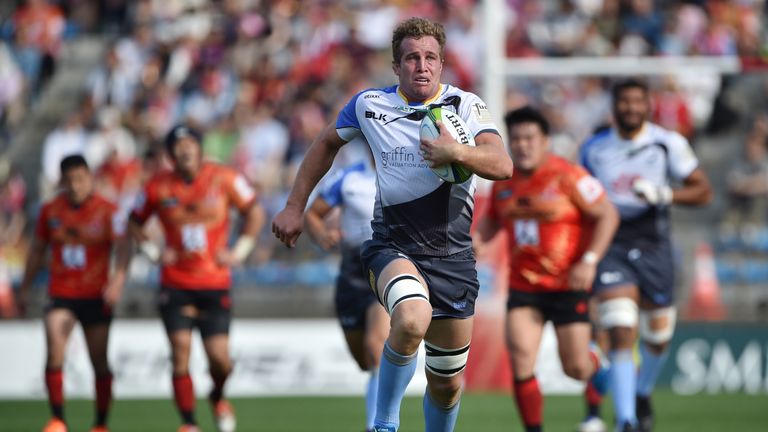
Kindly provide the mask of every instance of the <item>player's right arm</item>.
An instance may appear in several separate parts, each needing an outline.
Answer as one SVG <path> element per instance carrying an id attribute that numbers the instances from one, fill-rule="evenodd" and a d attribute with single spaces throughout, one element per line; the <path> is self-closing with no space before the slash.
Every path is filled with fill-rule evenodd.
<path id="1" fill-rule="evenodd" d="M 152 192 L 152 179 L 145 186 L 143 191 L 139 195 L 130 214 L 127 229 L 128 245 L 129 250 L 134 250 L 134 243 L 137 249 L 153 262 L 159 262 L 163 251 L 156 245 L 152 243 L 143 226 L 155 211 L 155 205 Z"/>
<path id="2" fill-rule="evenodd" d="M 25 314 L 28 301 L 29 291 L 36 276 L 42 268 L 45 263 L 45 256 L 49 243 L 49 238 L 47 218 L 47 207 L 43 207 L 37 222 L 35 234 L 27 255 L 23 277 L 18 293 L 17 306 L 19 310 L 19 314 L 23 316 Z"/>
<path id="3" fill-rule="evenodd" d="M 324 198 L 318 196 L 314 201 L 306 213 L 305 218 L 305 226 L 309 234 L 316 243 L 322 248 L 327 251 L 331 250 L 339 243 L 341 236 L 340 229 L 333 227 L 329 227 L 325 222 L 326 216 L 330 213 L 333 208 Z"/>
<path id="4" fill-rule="evenodd" d="M 338 135 L 335 123 L 330 123 L 316 140 L 312 143 L 303 160 L 284 208 L 274 217 L 272 225 L 272 231 L 277 238 L 289 247 L 294 247 L 297 240 L 302 231 L 304 211 L 310 194 L 319 181 L 329 170 L 338 151 L 347 142 Z"/>

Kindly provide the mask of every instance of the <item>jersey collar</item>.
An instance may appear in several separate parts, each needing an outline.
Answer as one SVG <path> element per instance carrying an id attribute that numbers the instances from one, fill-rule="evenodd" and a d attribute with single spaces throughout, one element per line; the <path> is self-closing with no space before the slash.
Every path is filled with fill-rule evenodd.
<path id="1" fill-rule="evenodd" d="M 409 100 L 405 94 L 401 91 L 399 84 L 397 87 L 397 93 L 403 100 L 409 106 L 421 106 L 428 105 L 432 103 L 438 99 L 443 92 L 444 88 L 443 84 L 440 83 L 437 91 L 434 96 L 428 99 L 421 103 Z"/>
<path id="2" fill-rule="evenodd" d="M 641 128 L 635 135 L 634 137 L 628 139 L 620 135 L 617 128 L 613 128 L 613 132 L 614 136 L 618 141 L 623 142 L 629 144 L 638 145 L 642 145 L 650 130 L 649 122 L 646 121 Z"/>

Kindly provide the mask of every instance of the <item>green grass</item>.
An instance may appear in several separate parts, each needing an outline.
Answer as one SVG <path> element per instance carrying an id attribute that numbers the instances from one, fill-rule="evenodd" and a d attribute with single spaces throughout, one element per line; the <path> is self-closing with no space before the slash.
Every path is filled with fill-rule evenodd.
<path id="1" fill-rule="evenodd" d="M 363 413 L 363 400 L 359 398 L 321 397 L 305 398 L 253 398 L 233 400 L 241 432 L 362 432 Z M 768 431 L 768 395 L 752 396 L 743 394 L 723 395 L 701 395 L 684 397 L 661 391 L 654 398 L 658 416 L 658 430 L 662 432 L 721 432 Z M 471 394 L 464 397 L 456 432 L 503 432 L 523 430 L 510 397 L 502 395 L 487 395 Z M 116 400 L 111 416 L 112 431 L 158 431 L 173 432 L 179 424 L 171 400 Z M 0 400 L 0 431 L 16 432 L 39 431 L 48 417 L 47 404 L 42 401 L 12 401 Z M 581 397 L 556 396 L 545 399 L 545 427 L 548 432 L 571 431 L 583 413 Z M 83 400 L 67 401 L 66 412 L 71 432 L 87 431 L 92 417 L 92 402 Z M 401 432 L 423 431 L 420 398 L 407 398 L 403 403 Z M 208 406 L 202 400 L 198 405 L 198 421 L 203 431 L 214 431 Z M 609 400 L 604 407 L 606 419 L 611 417 Z"/>

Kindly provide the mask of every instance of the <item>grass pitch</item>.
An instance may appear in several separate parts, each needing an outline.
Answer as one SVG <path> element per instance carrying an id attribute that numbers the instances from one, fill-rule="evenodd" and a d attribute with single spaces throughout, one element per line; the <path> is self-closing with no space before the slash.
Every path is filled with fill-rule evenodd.
<path id="1" fill-rule="evenodd" d="M 324 397 L 236 399 L 232 401 L 238 416 L 238 432 L 362 432 L 364 403 L 362 398 Z M 677 396 L 667 391 L 660 391 L 653 397 L 657 413 L 657 430 L 661 432 L 737 432 L 768 431 L 768 395 L 753 396 L 744 394 Z M 523 430 L 511 398 L 505 395 L 491 394 L 469 394 L 464 396 L 456 432 L 506 432 Z M 178 418 L 172 400 L 116 400 L 113 406 L 110 421 L 112 431 L 173 432 L 178 426 Z M 0 400 L 0 431 L 17 432 L 40 431 L 48 417 L 47 403 L 43 401 L 18 401 Z M 582 398 L 572 396 L 552 396 L 545 399 L 545 430 L 552 432 L 571 431 L 583 414 Z M 88 431 L 92 418 L 93 401 L 84 400 L 68 400 L 65 408 L 70 431 L 75 432 Z M 420 398 L 407 398 L 403 404 L 401 415 L 401 432 L 423 431 Z M 198 401 L 197 419 L 203 431 L 214 431 L 209 407 L 205 401 Z M 604 405 L 604 418 L 612 418 L 610 399 Z"/>

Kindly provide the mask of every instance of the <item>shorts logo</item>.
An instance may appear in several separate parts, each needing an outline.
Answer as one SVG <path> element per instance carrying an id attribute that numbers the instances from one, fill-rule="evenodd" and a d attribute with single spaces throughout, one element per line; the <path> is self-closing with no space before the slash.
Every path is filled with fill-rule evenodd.
<path id="1" fill-rule="evenodd" d="M 369 284 L 372 290 L 375 292 L 377 291 L 376 288 L 376 279 L 373 271 L 371 270 L 369 270 Z"/>
<path id="2" fill-rule="evenodd" d="M 467 302 L 465 301 L 461 301 L 459 302 L 453 302 L 453 307 L 458 310 L 463 310 L 466 308 L 467 304 Z"/>
<path id="3" fill-rule="evenodd" d="M 619 282 L 624 278 L 621 272 L 604 272 L 600 274 L 600 282 L 604 284 L 611 284 Z"/>
<path id="4" fill-rule="evenodd" d="M 587 312 L 587 303 L 583 301 L 579 302 L 578 302 L 575 307 L 575 311 L 579 314 L 583 314 Z"/>

